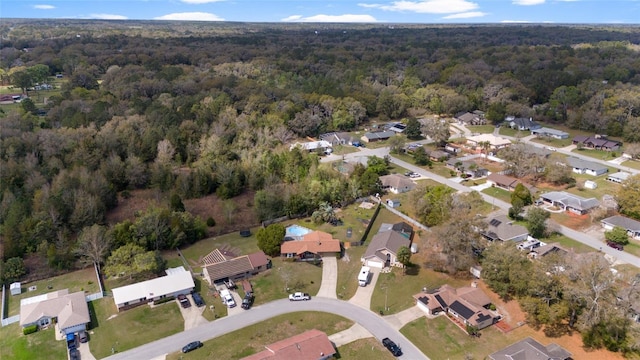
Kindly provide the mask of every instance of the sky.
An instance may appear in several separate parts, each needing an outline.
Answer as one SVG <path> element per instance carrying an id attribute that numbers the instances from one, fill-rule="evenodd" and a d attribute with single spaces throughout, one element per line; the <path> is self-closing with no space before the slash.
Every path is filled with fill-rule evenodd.
<path id="1" fill-rule="evenodd" d="M 399 24 L 404 23 L 437 24 L 460 23 L 545 23 L 640 24 L 640 0 L 395 0 L 196 0 L 1 0 L 0 5 L 0 18 L 28 18 L 102 19 L 125 20 L 181 20 L 259 22 L 326 22 Z"/>

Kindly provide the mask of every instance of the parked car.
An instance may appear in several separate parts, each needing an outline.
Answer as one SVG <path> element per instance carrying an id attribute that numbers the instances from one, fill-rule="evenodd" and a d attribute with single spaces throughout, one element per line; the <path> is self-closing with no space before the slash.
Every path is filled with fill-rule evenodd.
<path id="1" fill-rule="evenodd" d="M 557 151 L 557 148 L 549 146 L 548 145 L 547 150 L 551 151 L 555 151 L 553 152 Z"/>
<path id="2" fill-rule="evenodd" d="M 246 293 L 244 299 L 243 299 L 241 307 L 246 310 L 250 309 L 253 304 L 254 300 L 254 296 L 250 293 Z"/>
<path id="3" fill-rule="evenodd" d="M 86 343 L 88 340 L 88 335 L 86 331 L 79 331 L 78 334 L 78 338 L 81 343 Z"/>
<path id="4" fill-rule="evenodd" d="M 205 305 L 205 303 L 202 297 L 199 293 L 195 292 L 191 294 L 192 295 L 194 302 L 197 307 L 200 307 Z"/>
<path id="5" fill-rule="evenodd" d="M 289 300 L 292 301 L 304 301 L 312 299 L 308 293 L 297 292 L 293 294 L 290 294 L 289 296 Z"/>
<path id="6" fill-rule="evenodd" d="M 69 349 L 69 359 L 72 360 L 80 360 L 80 353 L 78 349 L 76 348 L 73 348 Z"/>
<path id="7" fill-rule="evenodd" d="M 394 342 L 388 338 L 383 338 L 382 341 L 383 346 L 385 346 L 393 355 L 397 357 L 402 355 L 402 351 L 398 345 Z"/>
<path id="8" fill-rule="evenodd" d="M 186 345 L 182 348 L 182 352 L 185 353 L 187 353 L 194 350 L 199 348 L 203 346 L 202 342 L 198 341 L 194 341 Z"/>
<path id="9" fill-rule="evenodd" d="M 191 304 L 188 298 L 184 294 L 180 294 L 177 298 L 180 304 L 183 308 L 188 308 L 192 305 Z"/>
<path id="10" fill-rule="evenodd" d="M 623 245 L 610 241 L 607 241 L 607 245 L 610 247 L 615 249 L 621 251 L 624 249 Z"/>

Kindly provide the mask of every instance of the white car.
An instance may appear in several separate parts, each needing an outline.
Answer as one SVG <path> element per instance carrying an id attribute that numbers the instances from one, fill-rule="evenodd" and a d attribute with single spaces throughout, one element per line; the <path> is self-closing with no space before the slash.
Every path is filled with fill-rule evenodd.
<path id="1" fill-rule="evenodd" d="M 558 150 L 554 147 L 547 147 L 547 150 L 552 151 L 556 151 Z"/>
<path id="2" fill-rule="evenodd" d="M 232 308 L 236 306 L 236 303 L 233 297 L 229 291 L 230 290 L 221 290 L 220 294 L 222 301 L 228 308 Z"/>
<path id="3" fill-rule="evenodd" d="M 290 294 L 289 296 L 289 300 L 292 301 L 304 301 L 312 299 L 308 293 L 297 292 L 293 294 Z"/>

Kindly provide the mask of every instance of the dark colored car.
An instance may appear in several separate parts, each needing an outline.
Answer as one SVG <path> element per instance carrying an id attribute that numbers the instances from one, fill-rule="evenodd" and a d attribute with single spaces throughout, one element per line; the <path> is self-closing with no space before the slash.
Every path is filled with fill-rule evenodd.
<path id="1" fill-rule="evenodd" d="M 177 298 L 183 308 L 188 308 L 192 305 L 191 304 L 188 298 L 184 294 L 180 294 Z"/>
<path id="2" fill-rule="evenodd" d="M 397 357 L 402 355 L 402 351 L 398 345 L 394 342 L 388 338 L 383 338 L 382 341 L 383 346 L 385 346 L 393 355 Z"/>
<path id="3" fill-rule="evenodd" d="M 615 249 L 621 251 L 624 249 L 623 245 L 610 241 L 607 241 L 607 245 L 610 247 Z"/>
<path id="4" fill-rule="evenodd" d="M 70 360 L 80 360 L 80 353 L 78 349 L 76 348 L 73 348 L 69 349 L 69 356 Z"/>
<path id="5" fill-rule="evenodd" d="M 186 345 L 182 348 L 182 352 L 185 353 L 187 353 L 194 350 L 199 348 L 203 346 L 203 344 L 199 341 L 195 341 Z"/>
<path id="6" fill-rule="evenodd" d="M 246 310 L 250 309 L 253 304 L 254 300 L 254 296 L 250 293 L 247 293 L 243 299 L 241 307 Z"/>
<path id="7" fill-rule="evenodd" d="M 86 343 L 88 340 L 88 335 L 86 331 L 79 331 L 78 334 L 78 338 L 81 343 Z"/>
<path id="8" fill-rule="evenodd" d="M 205 305 L 205 303 L 203 299 L 199 293 L 195 292 L 191 294 L 192 295 L 194 302 L 196 306 L 200 307 Z"/>

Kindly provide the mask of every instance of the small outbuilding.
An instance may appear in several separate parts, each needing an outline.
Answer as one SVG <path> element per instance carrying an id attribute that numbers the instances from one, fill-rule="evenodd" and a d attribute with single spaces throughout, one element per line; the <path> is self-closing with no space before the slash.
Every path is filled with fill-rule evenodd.
<path id="1" fill-rule="evenodd" d="M 388 199 L 387 201 L 387 205 L 392 208 L 396 208 L 400 206 L 400 201 L 397 199 Z"/>
<path id="2" fill-rule="evenodd" d="M 21 294 L 21 283 L 19 282 L 15 282 L 11 284 L 10 285 L 10 292 L 12 296 L 19 295 Z"/>

